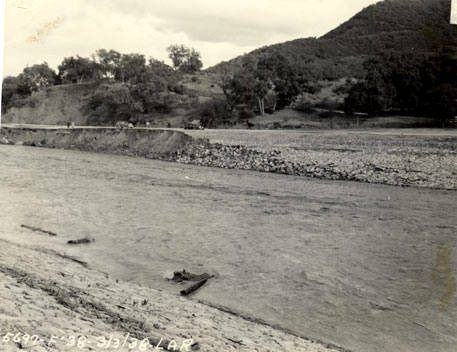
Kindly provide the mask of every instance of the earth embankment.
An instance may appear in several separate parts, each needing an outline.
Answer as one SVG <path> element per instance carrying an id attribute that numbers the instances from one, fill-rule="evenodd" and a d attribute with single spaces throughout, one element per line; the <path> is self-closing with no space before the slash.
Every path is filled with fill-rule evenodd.
<path id="1" fill-rule="evenodd" d="M 277 131 L 227 131 L 221 130 L 199 131 L 182 131 L 174 129 L 138 129 L 93 128 L 89 127 L 75 129 L 17 127 L 3 129 L 0 133 L 0 144 L 14 144 L 80 150 L 150 158 L 202 166 L 232 169 L 240 169 L 309 177 L 330 180 L 344 180 L 400 186 L 457 190 L 457 135 L 454 130 L 397 130 L 387 130 L 382 132 L 356 131 L 324 131 L 317 133 L 313 132 Z"/>
<path id="2" fill-rule="evenodd" d="M 171 159 L 180 151 L 188 149 L 188 147 L 194 140 L 192 137 L 178 131 L 168 130 L 154 130 L 99 128 L 88 128 L 66 129 L 57 128 L 53 129 L 41 128 L 3 128 L 0 134 L 0 143 L 63 149 L 72 149 L 84 151 L 100 152 L 132 156 L 137 156 L 158 159 Z"/>
<path id="3" fill-rule="evenodd" d="M 30 96 L 21 100 L 20 106 L 13 107 L 4 114 L 2 114 L 2 123 L 19 123 L 34 124 L 39 123 L 53 125 L 64 125 L 71 120 L 78 125 L 83 125 L 87 124 L 88 116 L 82 112 L 86 99 L 100 84 L 92 81 L 85 83 L 60 85 L 48 87 L 35 92 Z"/>

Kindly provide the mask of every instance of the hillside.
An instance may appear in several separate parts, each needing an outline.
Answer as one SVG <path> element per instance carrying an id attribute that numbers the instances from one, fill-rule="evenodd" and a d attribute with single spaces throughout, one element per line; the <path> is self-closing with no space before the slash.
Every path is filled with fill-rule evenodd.
<path id="1" fill-rule="evenodd" d="M 302 65 L 315 79 L 336 79 L 346 76 L 359 76 L 362 71 L 361 64 L 366 57 L 372 55 L 378 55 L 386 51 L 394 51 L 411 52 L 420 54 L 433 52 L 440 48 L 447 43 L 457 43 L 457 27 L 449 24 L 451 0 L 386 0 L 373 5 L 369 6 L 335 29 L 320 38 L 304 38 L 261 48 L 245 55 L 255 58 L 264 55 L 279 53 L 287 57 L 298 65 Z M 233 71 L 239 64 L 242 57 L 238 57 L 228 62 L 224 62 L 208 69 L 208 71 L 221 73 Z"/>
<path id="2" fill-rule="evenodd" d="M 113 114 L 113 119 L 108 121 L 99 121 L 96 116 L 88 107 L 93 95 L 104 87 L 117 87 L 113 83 L 108 85 L 102 82 L 93 81 L 91 82 L 77 83 L 49 86 L 33 93 L 29 96 L 18 100 L 18 105 L 10 108 L 6 113 L 2 114 L 2 122 L 9 124 L 30 124 L 65 125 L 70 121 L 80 126 L 89 125 L 114 125 L 116 121 Z M 185 91 L 180 94 L 172 92 L 161 93 L 161 97 L 166 103 L 166 109 L 147 114 L 138 115 L 136 119 L 131 121 L 142 126 L 147 122 L 153 127 L 180 127 L 189 119 L 188 114 L 198 101 L 204 101 L 210 99 L 212 92 L 209 87 L 217 92 L 217 88 L 210 81 L 198 78 L 197 82 L 193 82 L 187 77 L 182 83 Z M 206 97 L 203 91 L 208 84 Z"/>
<path id="3" fill-rule="evenodd" d="M 86 124 L 87 116 L 81 112 L 84 102 L 84 98 L 90 94 L 100 84 L 96 83 L 84 83 L 80 84 L 71 84 L 54 86 L 48 87 L 35 93 L 21 101 L 21 107 L 12 107 L 6 114 L 2 115 L 2 122 L 7 123 L 47 124 L 52 124 L 63 125 L 72 120 L 76 125 L 82 125 Z"/>
<path id="4" fill-rule="evenodd" d="M 70 120 L 79 125 L 113 125 L 120 120 L 129 121 L 137 125 L 149 125 L 153 127 L 182 127 L 188 121 L 199 118 L 207 126 L 231 125 L 242 120 L 241 115 L 233 114 L 233 107 L 243 105 L 247 100 L 252 114 L 261 113 L 255 101 L 247 96 L 230 100 L 223 94 L 222 85 L 223 77 L 238 72 L 243 59 L 257 63 L 259 58 L 283 57 L 275 63 L 287 61 L 287 66 L 276 65 L 270 70 L 283 75 L 275 80 L 277 101 L 270 104 L 270 111 L 280 110 L 299 100 L 304 102 L 303 107 L 310 105 L 305 98 L 312 102 L 320 101 L 314 107 L 329 109 L 343 109 L 341 105 L 348 93 L 346 78 L 364 79 L 365 75 L 363 63 L 370 57 L 392 52 L 412 54 L 416 57 L 427 56 L 457 43 L 457 26 L 450 25 L 450 12 L 451 0 L 385 0 L 366 8 L 341 25 L 320 38 L 304 38 L 257 49 L 245 55 L 196 73 L 180 73 L 163 63 L 153 60 L 146 62 L 143 55 L 122 55 L 113 51 L 99 50 L 99 63 L 82 58 L 71 58 L 90 68 L 90 72 L 101 65 L 112 77 L 99 76 L 83 77 L 86 83 L 70 83 L 81 81 L 72 77 L 71 64 L 55 79 L 56 74 L 44 64 L 24 69 L 23 77 L 33 77 L 32 70 L 39 70 L 50 83 L 36 91 L 21 91 L 21 80 L 16 77 L 10 77 L 3 81 L 3 123 L 65 124 Z M 113 55 L 125 61 L 123 65 L 114 64 L 109 60 Z M 242 94 L 247 94 L 248 81 L 240 83 Z M 249 75 L 242 74 L 239 78 L 245 78 Z M 72 61 L 68 57 L 63 62 Z M 232 110 L 227 109 L 228 104 Z"/>

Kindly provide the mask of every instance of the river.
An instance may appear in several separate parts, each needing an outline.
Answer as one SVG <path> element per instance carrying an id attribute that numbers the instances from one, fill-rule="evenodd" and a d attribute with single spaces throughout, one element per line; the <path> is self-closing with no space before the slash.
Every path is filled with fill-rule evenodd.
<path id="1" fill-rule="evenodd" d="M 317 339 L 355 351 L 455 351 L 457 347 L 457 313 L 455 291 L 457 236 L 457 192 L 346 182 L 326 181 L 290 176 L 235 170 L 207 168 L 136 158 L 63 150 L 0 145 L 0 237 L 23 244 L 48 248 L 75 256 L 89 263 L 90 267 L 108 273 L 117 279 L 135 282 L 177 294 L 182 287 L 164 279 L 174 271 L 184 269 L 197 273 L 206 272 L 217 275 L 191 298 L 229 309 L 291 331 L 300 336 Z M 95 242 L 89 245 L 68 246 L 66 240 L 94 236 Z M 32 232 L 20 225 L 35 226 L 57 233 L 58 237 L 48 237 Z"/>

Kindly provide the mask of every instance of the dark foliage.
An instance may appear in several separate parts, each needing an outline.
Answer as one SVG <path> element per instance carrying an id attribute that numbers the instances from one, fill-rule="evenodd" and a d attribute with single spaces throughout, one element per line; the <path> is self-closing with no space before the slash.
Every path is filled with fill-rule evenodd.
<path id="1" fill-rule="evenodd" d="M 199 52 L 192 48 L 189 48 L 183 45 L 172 45 L 167 48 L 167 50 L 169 53 L 169 57 L 173 63 L 173 67 L 177 70 L 186 73 L 194 73 L 198 71 L 202 68 L 203 64 L 201 60 L 201 57 Z"/>
<path id="2" fill-rule="evenodd" d="M 104 84 L 98 87 L 93 94 L 87 98 L 87 102 L 85 108 L 89 116 L 88 123 L 96 125 L 113 124 L 118 121 L 133 121 L 138 113 L 142 113 L 143 109 L 141 104 L 133 98 L 129 88 L 126 84 L 120 83 L 114 84 Z"/>
<path id="3" fill-rule="evenodd" d="M 232 110 L 238 110 L 241 118 L 247 116 L 251 116 L 253 112 L 257 112 L 263 115 L 266 112 L 273 112 L 278 109 L 282 109 L 289 105 L 305 86 L 306 80 L 299 69 L 284 56 L 280 54 L 274 54 L 270 56 L 261 56 L 256 62 L 249 57 L 244 58 L 241 67 L 233 74 L 225 77 L 222 87 L 228 103 Z"/>
<path id="4" fill-rule="evenodd" d="M 447 47 L 435 55 L 423 56 L 408 54 L 397 54 L 385 55 L 376 59 L 370 59 L 365 64 L 367 74 L 365 80 L 355 85 L 350 91 L 345 103 L 345 108 L 347 112 L 361 111 L 376 114 L 392 111 L 423 116 L 428 116 L 443 120 L 449 119 L 457 115 L 457 47 Z"/>
<path id="5" fill-rule="evenodd" d="M 19 79 L 16 77 L 8 76 L 3 79 L 2 86 L 2 113 L 4 113 L 11 107 L 15 105 L 14 102 L 15 98 L 19 95 L 18 90 L 19 92 Z"/>
<path id="6" fill-rule="evenodd" d="M 50 68 L 46 62 L 44 63 L 31 66 L 24 69 L 23 72 L 16 77 L 9 76 L 4 79 L 2 83 L 2 113 L 6 112 L 9 108 L 22 106 L 24 103 L 24 99 L 28 98 L 32 93 L 46 87 L 56 84 L 58 79 L 55 71 Z"/>
<path id="7" fill-rule="evenodd" d="M 98 88 L 85 96 L 84 113 L 89 115 L 89 124 L 113 124 L 117 121 L 122 120 L 134 121 L 141 120 L 141 115 L 157 112 L 164 113 L 169 113 L 179 100 L 175 96 L 185 94 L 185 88 L 179 82 L 183 73 L 174 70 L 163 62 L 151 58 L 147 61 L 143 54 L 122 54 L 113 50 L 100 49 L 90 58 L 85 58 L 78 56 L 65 58 L 59 66 L 59 72 L 58 76 L 46 63 L 25 68 L 23 72 L 16 77 L 7 77 L 3 80 L 2 101 L 2 112 L 5 113 L 10 107 L 32 106 L 35 100 L 30 97 L 32 93 L 46 87 L 58 84 L 65 84 L 94 82 Z M 190 51 L 191 56 L 196 53 Z"/>
<path id="8" fill-rule="evenodd" d="M 101 78 L 103 74 L 103 67 L 98 63 L 87 58 L 83 58 L 79 56 L 74 57 L 69 57 L 65 58 L 58 68 L 59 72 L 59 78 L 62 83 L 80 83 L 88 81 L 96 80 Z"/>
<path id="9" fill-rule="evenodd" d="M 200 104 L 199 105 L 193 115 L 197 119 L 199 119 L 202 125 L 207 128 L 214 128 L 221 125 L 225 125 L 230 124 L 233 118 L 233 114 L 230 109 L 227 103 L 224 99 L 216 99 L 216 98 Z"/>

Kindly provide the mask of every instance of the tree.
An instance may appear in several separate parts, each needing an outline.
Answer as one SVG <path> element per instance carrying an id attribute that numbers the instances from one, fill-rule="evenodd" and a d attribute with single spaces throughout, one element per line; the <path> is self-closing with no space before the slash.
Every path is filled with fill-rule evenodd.
<path id="1" fill-rule="evenodd" d="M 296 96 L 298 96 L 307 81 L 300 73 L 303 69 L 299 67 L 295 67 L 293 63 L 285 56 L 279 53 L 274 53 L 270 55 L 265 55 L 259 58 L 256 73 L 259 80 L 269 82 L 270 90 L 269 94 L 272 99 L 273 97 L 272 93 L 274 92 L 274 100 L 276 104 L 273 107 L 273 111 L 277 108 L 282 109 L 290 105 Z"/>
<path id="2" fill-rule="evenodd" d="M 278 108 L 282 109 L 289 105 L 299 93 L 305 81 L 285 57 L 280 54 L 275 54 L 262 56 L 256 61 L 249 56 L 243 58 L 240 69 L 230 76 L 227 76 L 223 81 L 222 87 L 228 103 L 231 107 L 239 106 L 252 111 L 257 111 L 263 116 L 267 110 L 274 111 Z"/>
<path id="3" fill-rule="evenodd" d="M 201 60 L 201 57 L 199 52 L 192 48 L 189 48 L 183 45 L 178 45 L 170 45 L 167 49 L 169 57 L 172 61 L 173 66 L 176 70 L 187 73 L 193 73 L 198 71 L 202 68 L 203 64 Z"/>
<path id="4" fill-rule="evenodd" d="M 227 107 L 227 103 L 224 99 L 218 98 L 213 98 L 209 100 L 198 104 L 196 111 L 193 114 L 195 119 L 199 119 L 203 127 L 210 128 L 214 128 L 221 124 L 230 124 L 232 117 L 232 112 Z"/>
<path id="5" fill-rule="evenodd" d="M 254 75 L 255 67 L 255 62 L 249 57 L 245 57 L 241 64 L 241 68 L 233 74 L 225 76 L 222 83 L 222 88 L 228 104 L 232 110 L 236 109 L 241 110 L 245 116 L 249 115 L 249 112 L 254 110 L 258 102 L 256 94 L 256 80 Z"/>
<path id="6" fill-rule="evenodd" d="M 54 70 L 51 69 L 45 61 L 43 64 L 38 64 L 25 68 L 22 73 L 15 77 L 9 76 L 4 79 L 2 83 L 2 111 L 5 112 L 11 107 L 20 104 L 20 100 L 21 100 L 29 96 L 34 92 L 40 90 L 41 88 L 50 86 L 56 83 L 57 76 Z"/>
<path id="7" fill-rule="evenodd" d="M 365 80 L 354 85 L 350 90 L 348 96 L 345 100 L 345 112 L 350 113 L 357 111 L 361 111 L 369 113 L 373 115 L 381 113 L 392 109 L 394 102 L 395 90 L 395 86 L 390 78 L 392 75 L 391 67 L 385 64 L 385 62 L 379 58 L 371 58 L 364 63 L 364 67 L 367 73 Z"/>
<path id="8" fill-rule="evenodd" d="M 443 48 L 436 57 L 430 59 L 424 64 L 422 69 L 423 83 L 423 93 L 420 98 L 420 107 L 428 115 L 437 118 L 443 125 L 448 120 L 457 116 L 457 46 L 454 44 Z"/>
<path id="9" fill-rule="evenodd" d="M 177 81 L 174 76 L 176 75 L 175 71 L 169 66 L 164 63 L 153 58 L 151 58 L 146 62 L 144 55 L 138 54 L 122 54 L 113 50 L 100 49 L 95 53 L 93 60 L 98 62 L 102 69 L 104 77 L 120 82 L 135 84 L 141 84 L 149 82 L 154 82 L 155 85 L 160 80 L 160 84 L 166 86 L 168 81 Z"/>
<path id="10" fill-rule="evenodd" d="M 171 45 L 167 48 L 168 54 L 169 52 L 169 57 L 172 61 L 173 67 L 177 70 L 183 65 L 190 50 L 183 45 Z"/>
<path id="11" fill-rule="evenodd" d="M 193 73 L 198 71 L 202 69 L 203 64 L 201 60 L 201 56 L 199 52 L 198 52 L 192 48 L 191 48 L 186 62 L 185 62 L 183 67 L 182 70 L 187 73 Z"/>
<path id="12" fill-rule="evenodd" d="M 122 82 L 128 82 L 132 84 L 143 83 L 148 80 L 147 75 L 146 60 L 144 55 L 138 54 L 126 54 L 122 55 L 119 63 L 119 67 L 117 71 L 116 80 Z"/>
<path id="13" fill-rule="evenodd" d="M 407 54 L 391 54 L 369 59 L 364 65 L 366 72 L 365 80 L 353 86 L 345 101 L 345 108 L 346 112 L 362 111 L 374 114 L 390 111 L 398 111 L 402 113 L 434 117 L 441 121 L 454 117 L 457 113 L 457 89 L 455 83 L 457 79 L 457 50 L 440 50 L 436 54 L 422 56 Z"/>
<path id="14" fill-rule="evenodd" d="M 133 98 L 128 85 L 121 83 L 115 83 L 113 84 L 103 84 L 89 97 L 85 106 L 89 115 L 88 122 L 92 124 L 114 124 L 118 121 L 132 121 L 136 119 L 137 115 L 143 112 L 143 106 Z"/>
<path id="15" fill-rule="evenodd" d="M 103 75 L 103 69 L 102 65 L 98 63 L 87 58 L 83 58 L 79 56 L 75 57 L 66 57 L 58 68 L 59 72 L 59 77 L 63 83 L 80 83 L 85 81 L 96 80 L 100 79 Z"/>
<path id="16" fill-rule="evenodd" d="M 407 111 L 416 111 L 420 105 L 420 98 L 421 92 L 424 88 L 424 79 L 425 77 L 422 72 L 424 59 L 417 55 L 409 54 L 389 55 L 385 60 L 389 71 L 384 80 L 390 80 L 394 92 L 393 103 L 393 109 Z"/>
<path id="17" fill-rule="evenodd" d="M 170 80 L 177 81 L 178 79 L 176 72 L 168 65 L 163 62 L 158 60 L 151 57 L 148 61 L 148 72 L 149 70 L 151 76 L 155 78 L 159 77 L 163 80 L 168 81 Z"/>
<path id="18" fill-rule="evenodd" d="M 121 57 L 122 56 L 119 52 L 112 50 L 107 51 L 106 49 L 100 49 L 96 51 L 95 57 L 99 60 L 98 61 L 101 66 L 103 73 L 105 77 L 114 79 L 117 76 L 119 76 L 119 72 Z"/>
<path id="19" fill-rule="evenodd" d="M 10 76 L 8 76 L 3 79 L 2 84 L 2 105 L 1 107 L 2 113 L 5 113 L 8 109 L 14 105 L 14 100 L 17 96 L 18 94 L 19 80 L 17 77 Z"/>
<path id="20" fill-rule="evenodd" d="M 168 86 L 158 79 L 157 81 L 153 81 L 142 83 L 137 84 L 130 86 L 130 91 L 132 98 L 136 101 L 141 104 L 143 112 L 147 114 L 152 113 L 158 111 L 165 112 L 169 110 L 169 106 L 166 106 L 169 102 L 165 96 L 168 95 L 166 91 L 167 87 Z"/>
<path id="21" fill-rule="evenodd" d="M 53 85 L 56 83 L 57 76 L 54 70 L 51 69 L 45 61 L 43 64 L 37 64 L 30 67 L 26 67 L 20 75 L 20 79 L 23 80 L 23 84 L 28 84 L 30 91 L 36 91 L 41 88 Z"/>

